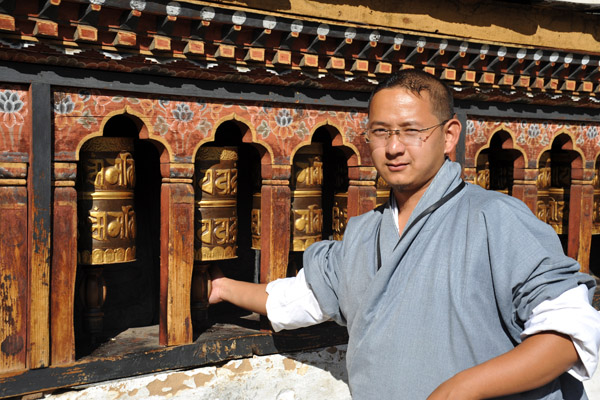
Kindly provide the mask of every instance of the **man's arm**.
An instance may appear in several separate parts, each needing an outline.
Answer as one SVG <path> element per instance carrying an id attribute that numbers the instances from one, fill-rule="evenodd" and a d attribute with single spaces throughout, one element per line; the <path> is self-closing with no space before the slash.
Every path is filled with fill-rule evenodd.
<path id="1" fill-rule="evenodd" d="M 440 385 L 428 398 L 428 400 L 459 399 L 463 400 L 492 398 L 531 390 L 547 384 L 569 369 L 578 359 L 578 355 L 571 339 L 567 336 L 551 332 L 545 332 L 528 337 L 520 344 L 510 351 L 481 364 L 461 372 Z"/>
<path id="2" fill-rule="evenodd" d="M 226 301 L 250 311 L 259 313 L 263 315 L 267 315 L 266 307 L 266 303 L 268 296 L 266 289 L 267 284 L 258 284 L 230 279 L 225 277 L 219 269 L 215 268 L 210 270 L 212 282 L 209 297 L 209 303 L 214 304 L 222 301 Z"/>

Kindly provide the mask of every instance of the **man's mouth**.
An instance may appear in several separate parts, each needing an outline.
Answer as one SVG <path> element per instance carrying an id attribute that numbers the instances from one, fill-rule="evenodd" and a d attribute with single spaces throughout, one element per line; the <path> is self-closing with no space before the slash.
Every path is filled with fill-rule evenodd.
<path id="1" fill-rule="evenodd" d="M 387 168 L 391 171 L 400 171 L 406 168 L 408 164 L 409 163 L 405 163 L 397 162 L 395 163 L 386 163 Z"/>

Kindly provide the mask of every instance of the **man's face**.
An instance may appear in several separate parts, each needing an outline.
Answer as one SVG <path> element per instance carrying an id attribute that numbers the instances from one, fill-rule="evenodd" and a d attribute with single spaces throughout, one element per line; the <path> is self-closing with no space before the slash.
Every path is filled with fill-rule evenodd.
<path id="1" fill-rule="evenodd" d="M 441 125 L 421 133 L 422 138 L 428 138 L 419 146 L 407 146 L 401 143 L 395 135 L 389 138 L 383 146 L 379 147 L 370 142 L 371 156 L 377 170 L 389 185 L 399 194 L 410 196 L 415 193 L 423 193 L 445 160 L 443 155 L 450 150 L 449 145 L 445 139 L 445 126 Z M 402 129 L 420 129 L 430 127 L 443 122 L 433 114 L 428 92 L 424 91 L 417 95 L 403 88 L 386 88 L 376 93 L 372 98 L 369 111 L 369 128 Z"/>

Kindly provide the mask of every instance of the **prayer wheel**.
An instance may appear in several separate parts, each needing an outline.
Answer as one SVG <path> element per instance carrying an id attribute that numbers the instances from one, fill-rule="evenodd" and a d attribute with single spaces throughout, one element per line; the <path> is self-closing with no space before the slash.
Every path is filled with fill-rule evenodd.
<path id="1" fill-rule="evenodd" d="M 79 265 L 102 265 L 135 261 L 136 243 L 136 219 L 134 207 L 135 167 L 133 156 L 133 139 L 125 138 L 102 138 L 91 139 L 81 149 L 78 199 L 79 221 Z"/>
<path id="2" fill-rule="evenodd" d="M 257 250 L 261 250 L 261 195 L 260 191 L 254 193 L 252 199 L 251 222 L 251 248 Z"/>
<path id="3" fill-rule="evenodd" d="M 303 251 L 312 244 L 322 239 L 323 212 L 322 207 L 322 183 L 323 179 L 322 144 L 313 144 L 299 149 L 294 158 L 292 180 L 292 210 L 291 215 L 292 251 Z"/>
<path id="4" fill-rule="evenodd" d="M 348 192 L 344 193 L 336 193 L 334 196 L 334 204 L 332 210 L 332 222 L 333 240 L 342 240 L 345 230 L 348 219 Z"/>
<path id="5" fill-rule="evenodd" d="M 192 319 L 202 324 L 207 318 L 209 287 L 208 262 L 236 258 L 238 221 L 237 212 L 237 201 L 238 151 L 236 147 L 204 147 L 199 150 L 195 166 L 196 173 L 194 182 L 195 190 L 195 245 L 194 268 L 192 280 Z"/>
<path id="6" fill-rule="evenodd" d="M 78 262 L 83 268 L 84 276 L 82 280 L 81 295 L 84 305 L 84 322 L 87 330 L 93 334 L 102 332 L 103 307 L 106 289 L 102 275 L 102 265 L 131 262 L 136 260 L 136 216 L 134 208 L 135 166 L 133 155 L 133 138 L 102 137 L 92 139 L 84 144 L 81 150 L 78 179 Z"/>
<path id="7" fill-rule="evenodd" d="M 570 166 L 567 161 L 561 159 L 553 154 L 552 159 L 548 158 L 545 163 L 540 163 L 540 167 L 537 182 L 538 191 L 537 212 L 538 218 L 552 226 L 558 234 L 568 233 L 568 221 L 569 199 L 568 189 L 570 185 Z"/>

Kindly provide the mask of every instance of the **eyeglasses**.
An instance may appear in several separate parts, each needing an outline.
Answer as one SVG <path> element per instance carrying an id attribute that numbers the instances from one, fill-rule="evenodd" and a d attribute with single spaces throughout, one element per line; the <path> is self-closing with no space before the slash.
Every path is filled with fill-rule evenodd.
<path id="1" fill-rule="evenodd" d="M 451 120 L 447 119 L 440 123 L 427 128 L 417 129 L 413 128 L 395 129 L 377 128 L 365 130 L 362 134 L 365 138 L 366 142 L 371 144 L 374 148 L 385 146 L 392 135 L 396 135 L 400 143 L 404 144 L 406 146 L 411 146 L 420 147 L 433 133 L 433 131 L 428 135 L 424 137 L 421 136 L 422 133 L 427 131 L 444 125 Z"/>

